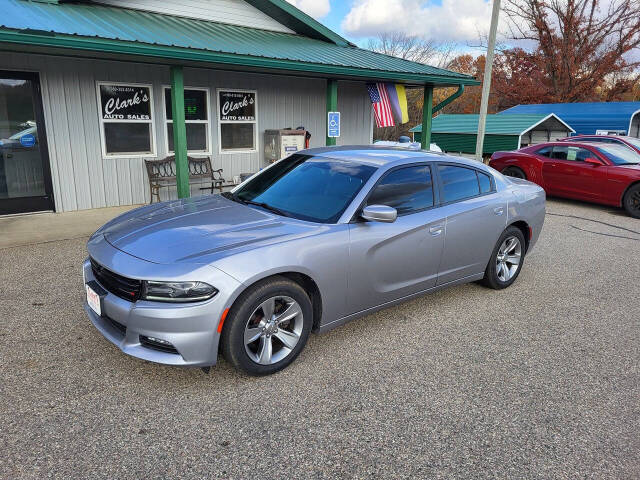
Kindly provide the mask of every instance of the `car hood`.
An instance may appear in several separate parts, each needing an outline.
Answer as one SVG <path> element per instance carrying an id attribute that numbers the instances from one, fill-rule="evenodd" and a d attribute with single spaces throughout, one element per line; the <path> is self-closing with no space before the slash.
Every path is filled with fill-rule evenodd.
<path id="1" fill-rule="evenodd" d="M 218 195 L 163 203 L 140 208 L 116 218 L 97 231 L 95 235 L 102 235 L 114 247 L 138 258 L 157 263 L 187 262 L 192 263 L 208 263 L 232 253 L 315 234 L 328 227 L 322 225 L 275 215 L 263 210 L 234 202 Z"/>

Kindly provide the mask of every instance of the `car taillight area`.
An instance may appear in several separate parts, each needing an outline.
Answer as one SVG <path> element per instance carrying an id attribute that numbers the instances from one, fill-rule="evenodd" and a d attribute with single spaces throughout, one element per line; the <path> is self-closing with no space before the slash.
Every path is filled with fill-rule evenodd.
<path id="1" fill-rule="evenodd" d="M 134 302 L 140 299 L 142 288 L 142 281 L 128 278 L 115 273 L 100 265 L 92 259 L 90 259 L 92 271 L 97 281 L 106 289 L 111 293 L 127 301 Z"/>

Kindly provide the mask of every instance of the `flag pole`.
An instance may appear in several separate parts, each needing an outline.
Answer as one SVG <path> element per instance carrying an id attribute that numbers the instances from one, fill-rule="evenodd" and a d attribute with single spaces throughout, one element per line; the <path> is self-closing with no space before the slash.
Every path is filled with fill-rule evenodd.
<path id="1" fill-rule="evenodd" d="M 495 47 L 500 7 L 501 0 L 493 0 L 493 5 L 486 60 L 484 72 L 482 91 L 481 103 L 478 121 L 478 128 L 475 159 L 481 162 L 483 161 L 483 149 L 486 124 L 486 120 L 490 90 Z"/>

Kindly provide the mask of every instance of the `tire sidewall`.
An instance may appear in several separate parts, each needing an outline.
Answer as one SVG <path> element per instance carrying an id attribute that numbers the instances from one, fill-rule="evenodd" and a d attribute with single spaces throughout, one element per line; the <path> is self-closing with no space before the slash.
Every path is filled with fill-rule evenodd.
<path id="1" fill-rule="evenodd" d="M 506 168 L 505 168 L 503 172 L 502 173 L 506 176 L 510 176 L 515 178 L 526 179 L 527 179 L 526 175 L 523 170 L 518 167 L 510 166 Z M 518 176 L 514 175 L 509 175 L 509 172 L 518 172 Z"/>
<path id="2" fill-rule="evenodd" d="M 485 271 L 485 276 L 484 280 L 486 285 L 494 289 L 503 289 L 508 287 L 516 281 L 522 269 L 526 253 L 526 242 L 521 230 L 516 227 L 510 226 L 503 232 L 497 241 L 488 264 Z M 501 244 L 510 236 L 517 237 L 521 244 L 521 250 L 522 252 L 521 259 L 516 272 L 512 278 L 505 282 L 501 281 L 498 277 L 497 272 L 497 257 Z"/>
<path id="3" fill-rule="evenodd" d="M 297 284 L 284 277 L 274 277 L 251 287 L 238 298 L 230 310 L 224 325 L 220 341 L 224 358 L 237 368 L 252 376 L 259 376 L 272 374 L 285 368 L 295 360 L 305 346 L 311 331 L 313 320 L 313 310 L 311 302 L 305 290 Z M 293 298 L 300 306 L 303 316 L 303 328 L 298 342 L 291 353 L 287 357 L 272 365 L 261 365 L 254 362 L 246 352 L 244 342 L 244 333 L 246 324 L 250 316 L 262 302 L 273 296 L 287 296 Z"/>

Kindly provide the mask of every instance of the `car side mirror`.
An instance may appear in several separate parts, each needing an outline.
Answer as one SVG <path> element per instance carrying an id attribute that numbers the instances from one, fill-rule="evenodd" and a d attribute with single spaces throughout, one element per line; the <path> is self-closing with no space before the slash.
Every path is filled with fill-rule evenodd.
<path id="1" fill-rule="evenodd" d="M 383 205 L 369 205 L 364 207 L 361 214 L 361 217 L 368 221 L 372 221 L 388 223 L 392 223 L 396 221 L 397 217 L 397 211 L 395 208 Z"/>
<path id="2" fill-rule="evenodd" d="M 593 157 L 589 157 L 584 160 L 585 163 L 590 164 L 596 166 L 601 166 L 604 164 L 598 159 Z"/>

